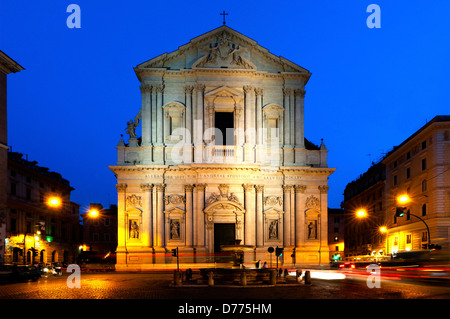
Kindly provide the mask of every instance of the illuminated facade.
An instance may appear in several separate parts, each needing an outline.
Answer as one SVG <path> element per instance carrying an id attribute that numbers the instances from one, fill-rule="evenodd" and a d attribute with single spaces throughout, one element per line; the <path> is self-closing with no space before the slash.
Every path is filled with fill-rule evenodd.
<path id="1" fill-rule="evenodd" d="M 304 138 L 304 88 L 311 75 L 307 70 L 283 58 L 274 55 L 251 39 L 225 25 L 195 38 L 175 51 L 158 56 L 137 66 L 135 71 L 140 83 L 142 105 L 136 116 L 127 123 L 128 142 L 121 138 L 117 147 L 117 164 L 109 167 L 117 176 L 118 204 L 118 240 L 116 269 L 144 269 L 158 263 L 174 263 L 173 258 L 165 254 L 178 246 L 183 263 L 211 263 L 223 245 L 234 245 L 236 240 L 251 249 L 245 256 L 247 266 L 258 260 L 269 262 L 268 247 L 284 247 L 284 263 L 316 263 L 329 261 L 327 213 L 328 176 L 335 171 L 327 166 L 327 151 L 323 142 L 318 147 Z M 295 259 L 290 258 L 295 247 Z"/>
<path id="2" fill-rule="evenodd" d="M 28 161 L 22 154 L 9 151 L 8 156 L 7 204 L 6 225 L 5 254 L 4 262 L 9 264 L 13 263 L 22 264 L 59 262 L 75 263 L 78 253 L 78 248 L 81 242 L 81 230 L 79 222 L 79 205 L 70 201 L 70 194 L 73 189 L 67 180 L 63 179 L 59 173 L 53 172 L 47 168 L 38 166 L 36 161 Z"/>
<path id="3" fill-rule="evenodd" d="M 388 232 L 387 237 L 386 248 L 390 254 L 403 251 L 421 250 L 428 241 L 428 229 L 431 244 L 438 244 L 444 249 L 448 249 L 450 241 L 450 195 L 448 191 L 450 184 L 450 116 L 437 116 L 386 155 L 382 162 L 386 165 L 386 215 Z M 395 217 L 395 210 L 398 206 L 406 206 L 406 211 L 404 217 Z M 401 205 L 397 204 L 397 196 L 407 194 L 410 199 L 408 203 Z M 419 219 L 423 219 L 425 223 Z"/>
<path id="4" fill-rule="evenodd" d="M 438 245 L 443 249 L 448 249 L 450 241 L 450 197 L 448 191 L 450 184 L 450 116 L 437 116 L 430 121 L 389 153 L 378 163 L 374 165 L 356 180 L 348 184 L 344 192 L 344 201 L 342 205 L 345 211 L 345 255 L 347 260 L 356 260 L 364 258 L 389 258 L 399 252 L 424 250 L 429 240 L 431 244 Z M 356 213 L 359 208 L 367 210 L 367 216 L 358 219 Z M 397 207 L 403 207 L 404 215 L 400 217 L 395 216 Z M 398 203 L 398 197 L 407 195 L 408 200 L 404 203 Z"/>

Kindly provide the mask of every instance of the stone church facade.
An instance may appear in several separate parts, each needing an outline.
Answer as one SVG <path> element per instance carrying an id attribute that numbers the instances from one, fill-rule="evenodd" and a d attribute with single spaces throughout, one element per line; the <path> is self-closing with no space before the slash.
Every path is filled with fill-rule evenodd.
<path id="1" fill-rule="evenodd" d="M 316 146 L 304 138 L 304 106 L 305 86 L 310 76 L 309 71 L 283 58 L 274 55 L 251 39 L 224 25 L 193 39 L 173 52 L 160 55 L 137 66 L 135 72 L 140 82 L 142 104 L 139 113 L 127 123 L 128 142 L 121 138 L 117 147 L 117 164 L 109 167 L 117 176 L 118 208 L 117 270 L 144 269 L 175 262 L 169 251 L 178 247 L 182 263 L 211 263 L 221 251 L 221 246 L 239 243 L 246 248 L 244 264 L 251 267 L 256 260 L 270 261 L 269 247 L 284 247 L 283 264 L 314 264 L 328 262 L 327 209 L 328 176 L 335 171 L 327 166 L 327 151 L 325 145 Z"/>

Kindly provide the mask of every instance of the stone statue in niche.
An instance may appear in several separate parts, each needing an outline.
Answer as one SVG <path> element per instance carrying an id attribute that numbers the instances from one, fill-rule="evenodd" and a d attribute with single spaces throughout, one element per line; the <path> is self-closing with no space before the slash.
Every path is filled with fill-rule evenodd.
<path id="1" fill-rule="evenodd" d="M 130 223 L 129 230 L 129 234 L 130 238 L 139 238 L 139 226 L 135 220 L 131 220 Z"/>
<path id="2" fill-rule="evenodd" d="M 179 220 L 171 220 L 170 223 L 170 238 L 173 239 L 180 239 L 180 224 Z"/>
<path id="3" fill-rule="evenodd" d="M 313 220 L 315 221 L 310 221 L 308 224 L 308 239 L 317 239 L 317 221 Z"/>
<path id="4" fill-rule="evenodd" d="M 269 227 L 269 239 L 278 239 L 278 220 L 274 220 L 270 222 Z"/>

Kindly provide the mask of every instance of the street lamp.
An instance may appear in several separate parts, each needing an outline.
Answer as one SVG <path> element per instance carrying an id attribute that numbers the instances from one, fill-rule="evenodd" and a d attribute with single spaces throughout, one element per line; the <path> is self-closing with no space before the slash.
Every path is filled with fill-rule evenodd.
<path id="1" fill-rule="evenodd" d="M 398 203 L 403 205 L 408 203 L 410 200 L 409 196 L 406 194 L 402 194 L 397 197 L 397 201 Z"/>
<path id="2" fill-rule="evenodd" d="M 91 209 L 89 212 L 89 216 L 93 218 L 95 218 L 99 217 L 99 211 L 95 209 Z"/>
<path id="3" fill-rule="evenodd" d="M 61 204 L 61 199 L 59 197 L 53 196 L 49 198 L 47 202 L 48 206 L 53 207 L 55 208 L 60 206 Z"/>
<path id="4" fill-rule="evenodd" d="M 367 217 L 367 211 L 364 209 L 363 208 L 359 209 L 356 213 L 356 216 L 359 218 L 363 218 Z"/>
<path id="5" fill-rule="evenodd" d="M 387 228 L 385 226 L 381 226 L 379 229 L 380 232 L 382 233 L 386 233 L 387 232 Z"/>
<path id="6" fill-rule="evenodd" d="M 402 194 L 397 197 L 397 203 L 402 207 L 396 207 L 395 217 L 403 217 L 405 212 L 407 208 L 405 205 L 409 203 L 410 199 L 408 195 L 406 194 Z M 422 221 L 425 225 L 427 230 L 427 248 L 429 248 L 431 243 L 430 237 L 430 233 L 429 228 L 426 222 L 420 217 L 416 215 L 409 212 L 408 213 L 408 214 L 417 218 Z"/>

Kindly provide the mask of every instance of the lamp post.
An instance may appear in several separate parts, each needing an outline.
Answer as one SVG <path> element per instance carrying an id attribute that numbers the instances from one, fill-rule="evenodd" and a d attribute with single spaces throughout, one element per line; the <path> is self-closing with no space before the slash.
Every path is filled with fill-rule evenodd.
<path id="1" fill-rule="evenodd" d="M 395 213 L 397 217 L 401 217 L 403 216 L 406 209 L 406 205 L 410 202 L 410 197 L 406 194 L 402 194 L 397 197 L 397 203 L 401 206 L 396 208 L 396 213 Z M 425 225 L 427 230 L 427 248 L 429 248 L 431 243 L 430 237 L 430 233 L 429 228 L 426 222 L 420 217 L 416 215 L 409 212 L 409 215 L 413 216 L 417 218 L 422 221 Z"/>

